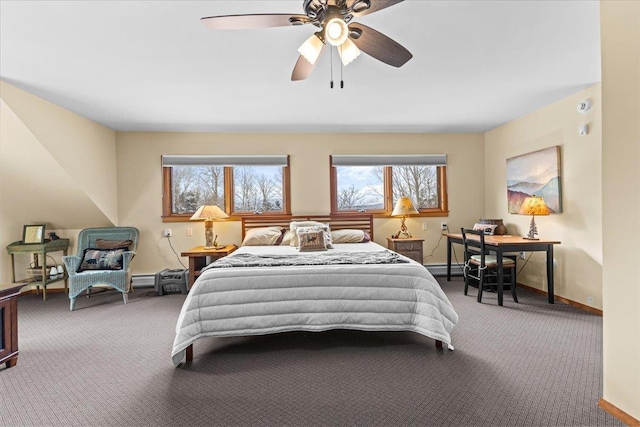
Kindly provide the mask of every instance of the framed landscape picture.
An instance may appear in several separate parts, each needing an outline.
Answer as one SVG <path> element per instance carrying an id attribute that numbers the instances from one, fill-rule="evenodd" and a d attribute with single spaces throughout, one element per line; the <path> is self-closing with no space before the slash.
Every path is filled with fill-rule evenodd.
<path id="1" fill-rule="evenodd" d="M 562 213 L 560 156 L 560 145 L 514 157 L 507 159 L 507 184 L 508 212 L 517 214 L 525 198 L 533 195 L 542 196 L 551 213 Z"/>

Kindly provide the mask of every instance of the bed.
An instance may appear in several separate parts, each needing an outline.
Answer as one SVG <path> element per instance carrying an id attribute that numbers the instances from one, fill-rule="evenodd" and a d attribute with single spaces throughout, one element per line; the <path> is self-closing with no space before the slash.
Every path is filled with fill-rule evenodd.
<path id="1" fill-rule="evenodd" d="M 171 355 L 174 366 L 193 359 L 193 343 L 199 338 L 260 335 L 294 331 L 318 332 L 335 329 L 349 329 L 367 331 L 413 331 L 433 339 L 439 348 L 444 342 L 452 351 L 450 333 L 458 320 L 458 315 L 435 279 L 422 265 L 373 242 L 373 221 L 370 215 L 346 216 L 303 216 L 247 218 L 242 221 L 243 243 L 249 242 L 248 234 L 257 235 L 267 228 L 278 227 L 288 231 L 290 223 L 300 224 L 304 221 L 315 221 L 328 225 L 320 237 L 343 236 L 360 229 L 363 241 L 356 243 L 341 243 L 338 237 L 327 251 L 301 252 L 297 246 L 283 242 L 276 245 L 241 246 L 237 251 L 207 266 L 192 287 L 183 305 L 176 327 L 176 334 Z"/>

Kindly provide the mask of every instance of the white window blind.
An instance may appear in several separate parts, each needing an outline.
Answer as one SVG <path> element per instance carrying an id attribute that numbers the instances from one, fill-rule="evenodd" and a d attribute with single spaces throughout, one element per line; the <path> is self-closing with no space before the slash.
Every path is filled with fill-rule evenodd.
<path id="1" fill-rule="evenodd" d="M 185 166 L 242 166 L 288 166 L 288 155 L 162 155 L 162 167 Z"/>
<path id="2" fill-rule="evenodd" d="M 446 166 L 447 160 L 447 156 L 443 154 L 431 155 L 420 154 L 418 155 L 331 155 L 332 166 Z"/>

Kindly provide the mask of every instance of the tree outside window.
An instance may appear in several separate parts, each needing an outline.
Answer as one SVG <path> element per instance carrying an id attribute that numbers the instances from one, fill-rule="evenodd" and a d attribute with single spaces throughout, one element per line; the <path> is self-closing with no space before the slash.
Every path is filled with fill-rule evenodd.
<path id="1" fill-rule="evenodd" d="M 177 166 L 172 168 L 172 212 L 176 214 L 181 214 L 194 213 L 201 205 L 217 205 L 224 209 L 225 203 L 224 178 L 224 167 L 216 166 L 207 167 L 191 166 Z"/>
<path id="2" fill-rule="evenodd" d="M 334 213 L 342 213 L 366 211 L 383 216 L 389 215 L 398 199 L 403 196 L 407 196 L 411 199 L 418 210 L 424 215 L 438 216 L 447 215 L 446 198 L 446 166 L 435 166 L 419 165 L 417 166 L 333 166 L 332 171 L 332 189 L 332 204 Z"/>
<path id="3" fill-rule="evenodd" d="M 282 167 L 274 167 L 266 166 L 262 167 L 244 166 L 233 168 L 234 198 L 234 212 L 263 212 L 282 211 L 283 203 L 283 190 Z"/>
<path id="4" fill-rule="evenodd" d="M 257 213 L 280 214 L 291 213 L 288 204 L 289 193 L 288 182 L 288 167 L 278 166 L 172 166 L 163 168 L 164 190 L 163 215 L 164 221 L 178 221 L 187 220 L 201 205 L 216 205 L 232 216 L 252 215 Z"/>

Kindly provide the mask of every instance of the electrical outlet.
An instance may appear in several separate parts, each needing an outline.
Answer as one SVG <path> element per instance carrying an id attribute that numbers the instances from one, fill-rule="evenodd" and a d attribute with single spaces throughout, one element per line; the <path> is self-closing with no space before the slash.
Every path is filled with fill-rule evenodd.
<path id="1" fill-rule="evenodd" d="M 553 267 L 554 269 L 557 268 L 557 262 L 555 258 L 553 260 Z"/>
<path id="2" fill-rule="evenodd" d="M 446 222 L 442 222 L 441 225 L 441 231 L 445 231 L 448 230 L 448 226 Z"/>
<path id="3" fill-rule="evenodd" d="M 191 227 L 187 227 L 186 230 L 186 235 L 188 236 L 192 236 L 193 234 L 193 229 Z"/>
<path id="4" fill-rule="evenodd" d="M 164 231 L 164 237 L 172 237 L 172 230 L 169 228 L 165 228 Z"/>
<path id="5" fill-rule="evenodd" d="M 525 252 L 519 252 L 518 257 L 518 258 L 523 259 L 525 259 Z"/>
<path id="6" fill-rule="evenodd" d="M 428 229 L 428 224 L 429 223 L 426 222 L 422 223 L 422 229 L 423 231 L 427 231 Z"/>

